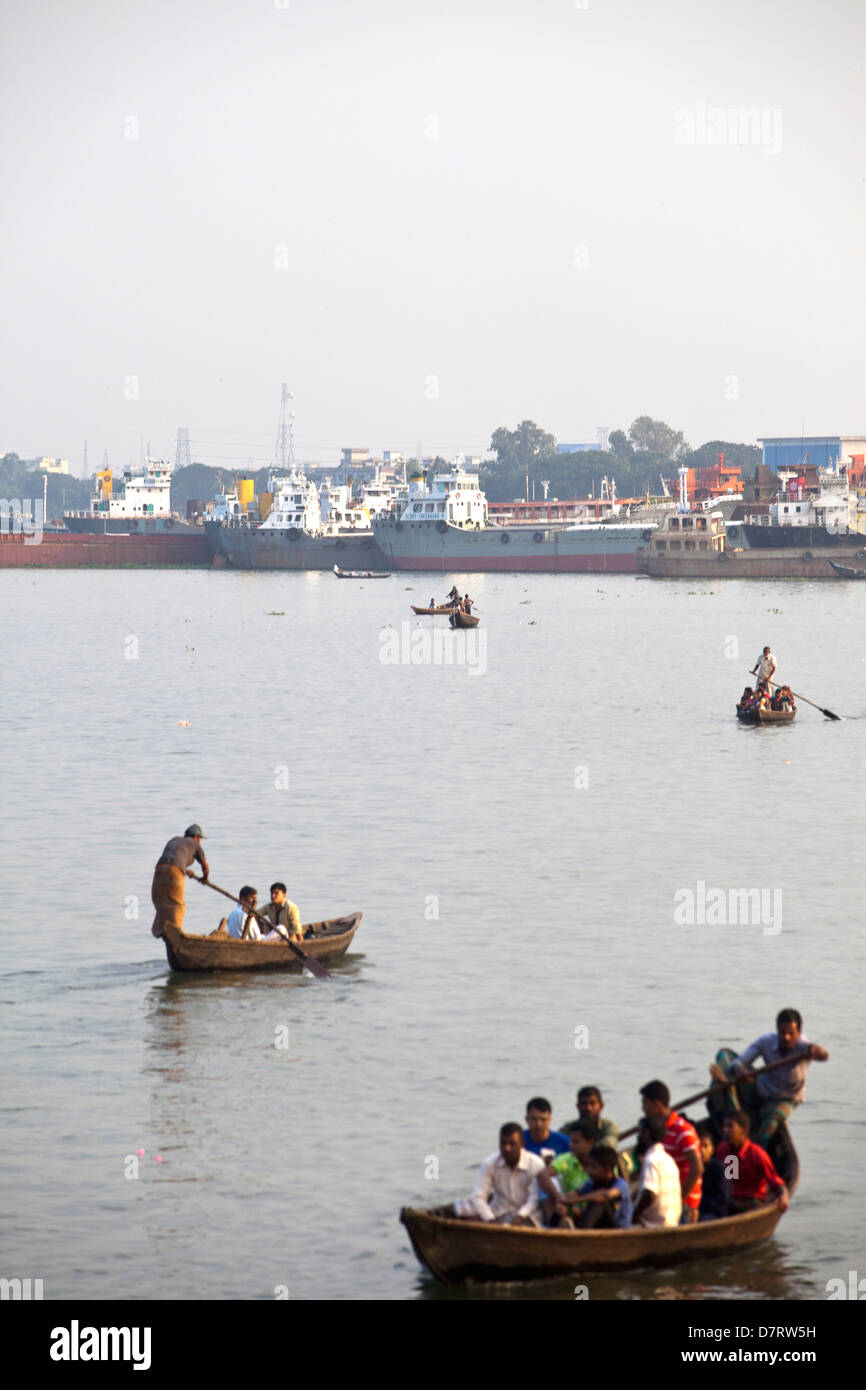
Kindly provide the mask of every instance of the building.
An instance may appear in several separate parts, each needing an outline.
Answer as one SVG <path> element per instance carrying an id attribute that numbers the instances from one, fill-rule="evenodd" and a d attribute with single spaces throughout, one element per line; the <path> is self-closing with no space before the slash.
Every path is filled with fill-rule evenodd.
<path id="1" fill-rule="evenodd" d="M 43 457 L 37 466 L 40 471 L 53 474 L 69 474 L 69 463 L 68 459 L 58 459 Z"/>
<path id="2" fill-rule="evenodd" d="M 589 451 L 607 452 L 608 448 L 610 430 L 606 427 L 599 427 L 596 432 L 596 438 L 593 442 L 575 443 L 557 443 L 557 453 L 566 454 Z"/>
<path id="3" fill-rule="evenodd" d="M 822 436 L 764 437 L 759 440 L 763 453 L 763 463 L 776 473 L 781 469 L 794 469 L 801 471 L 806 466 L 830 470 L 840 464 L 848 467 L 852 482 L 856 487 L 863 484 L 854 482 L 854 475 L 863 476 L 866 453 L 866 434 L 855 436 Z"/>

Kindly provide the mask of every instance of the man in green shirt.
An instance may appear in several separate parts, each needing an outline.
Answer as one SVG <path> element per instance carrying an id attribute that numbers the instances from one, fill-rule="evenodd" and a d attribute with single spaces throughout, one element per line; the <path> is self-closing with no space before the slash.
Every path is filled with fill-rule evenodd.
<path id="1" fill-rule="evenodd" d="M 598 1133 L 597 1143 L 607 1145 L 616 1151 L 619 1133 L 618 1128 L 613 1121 L 602 1117 L 601 1113 L 604 1107 L 602 1095 L 598 1087 L 591 1085 L 585 1085 L 578 1090 L 576 1100 L 579 1120 L 589 1120 L 597 1125 Z"/>

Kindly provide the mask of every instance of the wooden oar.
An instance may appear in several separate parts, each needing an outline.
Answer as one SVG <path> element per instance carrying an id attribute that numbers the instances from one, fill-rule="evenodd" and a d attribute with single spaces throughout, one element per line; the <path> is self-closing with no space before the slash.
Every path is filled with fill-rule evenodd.
<path id="1" fill-rule="evenodd" d="M 818 709 L 824 716 L 833 721 L 841 722 L 842 718 L 828 709 L 819 706 L 796 692 L 790 692 L 798 699 L 814 708 Z M 770 680 L 768 684 L 780 688 L 779 684 Z"/>
<path id="2" fill-rule="evenodd" d="M 709 1087 L 704 1090 L 678 1102 L 670 1108 L 678 1112 L 685 1107 L 703 1099 L 713 1091 L 721 1089 L 728 1089 L 736 1085 L 738 1078 L 733 1077 L 723 1082 L 715 1082 Z M 753 1073 L 755 1080 L 767 1073 L 783 1066 L 791 1065 L 795 1061 L 810 1055 L 808 1050 L 804 1051 L 796 1051 L 787 1056 L 767 1065 L 757 1072 Z M 620 1133 L 617 1142 L 638 1132 L 637 1125 Z"/>
<path id="3" fill-rule="evenodd" d="M 284 937 L 285 942 L 310 972 L 315 976 L 322 979 L 330 978 L 330 972 L 317 960 L 305 952 L 287 937 Z M 194 875 L 190 875 L 195 881 L 205 884 L 240 906 L 244 906 L 239 899 L 210 881 Z M 253 916 L 269 930 L 274 929 L 274 925 L 266 918 L 253 909 L 247 909 L 249 915 Z"/>

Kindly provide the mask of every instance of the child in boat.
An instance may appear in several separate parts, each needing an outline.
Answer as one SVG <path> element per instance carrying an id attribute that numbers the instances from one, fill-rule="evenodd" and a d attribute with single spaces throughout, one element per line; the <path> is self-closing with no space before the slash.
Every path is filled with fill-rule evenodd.
<path id="1" fill-rule="evenodd" d="M 703 1164 L 702 1190 L 699 1214 L 699 1222 L 721 1218 L 732 1214 L 732 1200 L 731 1183 L 726 1177 L 722 1163 L 715 1155 L 715 1142 L 712 1126 L 708 1119 L 698 1123 L 696 1127 L 699 1136 L 701 1156 Z"/>
<path id="2" fill-rule="evenodd" d="M 616 1152 L 606 1145 L 594 1145 L 587 1159 L 588 1180 L 576 1196 L 589 1199 L 580 1203 L 581 1216 L 577 1224 L 580 1229 L 626 1229 L 632 1224 L 632 1205 L 628 1184 L 616 1174 Z"/>
<path id="3" fill-rule="evenodd" d="M 749 1119 L 745 1112 L 739 1110 L 726 1115 L 723 1124 L 724 1140 L 718 1145 L 717 1158 L 731 1177 L 734 1213 L 738 1213 L 765 1205 L 768 1200 L 779 1199 L 782 1212 L 788 1208 L 789 1200 L 787 1188 L 766 1151 L 749 1139 Z"/>

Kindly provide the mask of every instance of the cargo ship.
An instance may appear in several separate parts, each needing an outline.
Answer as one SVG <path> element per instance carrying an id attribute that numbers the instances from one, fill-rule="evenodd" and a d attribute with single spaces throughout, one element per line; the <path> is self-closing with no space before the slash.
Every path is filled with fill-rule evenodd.
<path id="1" fill-rule="evenodd" d="M 244 569 L 333 570 L 335 564 L 342 569 L 389 569 L 390 565 L 377 549 L 366 510 L 353 502 L 348 487 L 335 488 L 325 485 L 321 499 L 314 484 L 294 467 L 285 478 L 271 472 L 267 493 L 260 495 L 257 516 L 248 508 L 235 515 L 227 515 L 218 523 L 208 523 L 207 531 L 218 550 L 213 561 Z"/>
<path id="2" fill-rule="evenodd" d="M 163 463 L 149 460 L 142 475 L 124 474 L 124 488 L 115 494 L 110 469 L 96 475 L 97 486 L 88 511 L 66 511 L 61 522 L 50 522 L 41 527 L 14 525 L 0 532 L 0 567 L 175 566 L 208 565 L 213 554 L 203 527 L 186 522 L 172 514 L 170 506 L 171 467 Z"/>
<path id="3" fill-rule="evenodd" d="M 373 520 L 372 528 L 377 547 L 395 569 L 445 572 L 636 573 L 636 551 L 650 539 L 655 523 L 631 524 L 611 521 L 554 527 L 492 524 L 477 476 L 455 466 L 447 473 L 436 474 L 429 485 L 422 480 L 412 480 L 406 507 Z"/>
<path id="4" fill-rule="evenodd" d="M 730 539 L 730 532 L 720 511 L 680 511 L 666 518 L 652 535 L 648 544 L 637 551 L 637 571 L 650 577 L 676 579 L 810 579 L 826 580 L 837 578 L 832 558 L 837 553 L 824 545 L 813 549 L 759 547 L 750 549 L 735 548 Z M 862 536 L 860 550 L 852 553 L 866 561 L 866 536 Z"/>

